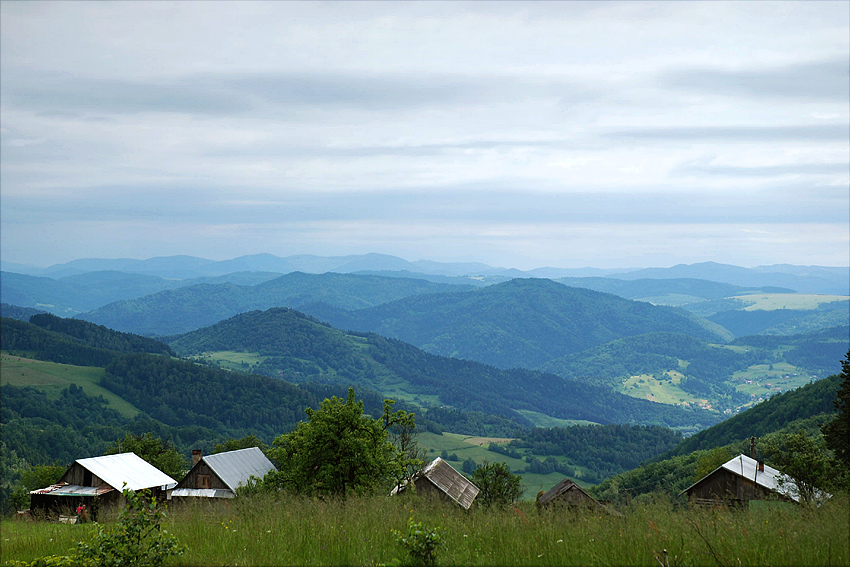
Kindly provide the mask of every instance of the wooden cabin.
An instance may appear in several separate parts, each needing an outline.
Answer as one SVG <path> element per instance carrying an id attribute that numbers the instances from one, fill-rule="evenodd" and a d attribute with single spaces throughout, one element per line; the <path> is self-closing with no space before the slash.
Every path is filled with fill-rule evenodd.
<path id="1" fill-rule="evenodd" d="M 165 500 L 167 490 L 175 486 L 176 481 L 132 452 L 76 460 L 68 469 L 56 484 L 30 492 L 30 508 L 35 515 L 42 514 L 49 516 L 61 514 L 73 515 L 79 506 L 85 506 L 88 518 L 95 520 L 107 513 L 123 507 L 124 501 L 122 493 L 124 488 L 136 491 L 146 491 L 158 499 Z"/>
<path id="2" fill-rule="evenodd" d="M 750 500 L 777 499 L 792 502 L 800 502 L 796 485 L 790 477 L 756 459 L 741 454 L 731 459 L 686 489 L 680 494 L 686 494 L 690 503 L 697 505 L 747 506 Z"/>
<path id="3" fill-rule="evenodd" d="M 437 457 L 411 478 L 408 484 L 413 483 L 417 495 L 434 496 L 455 503 L 468 510 L 472 505 L 479 492 L 479 488 L 463 475 L 441 458 Z M 394 490 L 394 494 L 404 492 L 406 487 L 402 486 Z"/>
<path id="4" fill-rule="evenodd" d="M 564 478 L 548 491 L 538 497 L 536 503 L 539 509 L 563 507 L 568 508 L 582 508 L 586 509 L 604 511 L 608 513 L 612 512 L 609 508 L 595 499 L 577 484 L 569 478 Z"/>
<path id="5" fill-rule="evenodd" d="M 173 501 L 201 498 L 212 499 L 233 498 L 238 487 L 247 483 L 252 476 L 260 480 L 275 467 L 259 448 L 254 447 L 204 456 L 197 450 L 193 451 L 193 467 L 186 476 L 169 494 L 169 498 Z"/>

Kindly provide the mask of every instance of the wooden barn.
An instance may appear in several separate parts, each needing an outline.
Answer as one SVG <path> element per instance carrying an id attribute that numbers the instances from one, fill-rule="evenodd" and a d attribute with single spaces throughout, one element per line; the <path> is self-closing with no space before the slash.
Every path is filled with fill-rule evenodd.
<path id="1" fill-rule="evenodd" d="M 719 505 L 746 506 L 752 500 L 776 499 L 796 502 L 800 500 L 796 485 L 790 477 L 756 459 L 741 454 L 731 459 L 686 489 L 680 494 L 686 494 L 690 503 L 697 505 Z"/>
<path id="2" fill-rule="evenodd" d="M 432 495 L 455 503 L 468 510 L 472 505 L 479 492 L 479 488 L 445 461 L 438 457 L 413 476 L 409 483 L 413 483 L 416 493 L 420 495 Z M 405 486 L 394 489 L 393 494 L 404 492 Z"/>
<path id="3" fill-rule="evenodd" d="M 153 496 L 165 500 L 166 491 L 176 485 L 176 481 L 132 452 L 76 460 L 68 469 L 57 484 L 30 492 L 30 508 L 36 514 L 41 513 L 46 515 L 73 514 L 79 506 L 85 506 L 89 518 L 93 520 L 124 505 L 122 492 L 124 488 L 136 491 L 148 491 Z"/>
<path id="4" fill-rule="evenodd" d="M 537 497 L 536 503 L 539 509 L 563 507 L 574 508 L 582 508 L 602 511 L 611 512 L 609 508 L 595 499 L 577 484 L 568 478 L 565 478 L 548 491 Z"/>
<path id="5" fill-rule="evenodd" d="M 200 451 L 193 451 L 193 467 L 186 476 L 169 494 L 169 498 L 177 502 L 188 499 L 201 498 L 212 499 L 233 498 L 239 486 L 247 483 L 252 476 L 261 479 L 270 471 L 275 470 L 274 466 L 258 447 L 253 447 L 203 457 Z"/>

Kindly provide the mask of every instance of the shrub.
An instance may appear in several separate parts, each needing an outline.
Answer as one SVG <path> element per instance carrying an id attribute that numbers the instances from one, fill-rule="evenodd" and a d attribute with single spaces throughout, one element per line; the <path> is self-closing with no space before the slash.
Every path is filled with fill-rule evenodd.
<path id="1" fill-rule="evenodd" d="M 7 563 L 17 567 L 67 566 L 102 567 L 137 566 L 154 567 L 161 566 L 166 558 L 183 554 L 186 547 L 179 545 L 176 537 L 167 533 L 162 524 L 164 513 L 155 498 L 148 503 L 136 492 L 124 489 L 123 494 L 127 504 L 122 511 L 117 523 L 108 528 L 98 524 L 96 536 L 89 542 L 78 542 L 75 549 L 66 556 L 50 556 L 37 558 L 32 563 L 12 561 Z"/>
<path id="2" fill-rule="evenodd" d="M 429 567 L 435 565 L 437 551 L 440 546 L 444 545 L 442 538 L 445 531 L 442 527 L 428 528 L 422 522 L 414 523 L 410 517 L 407 528 L 407 536 L 397 530 L 392 530 L 398 543 L 404 548 L 412 565 Z"/>

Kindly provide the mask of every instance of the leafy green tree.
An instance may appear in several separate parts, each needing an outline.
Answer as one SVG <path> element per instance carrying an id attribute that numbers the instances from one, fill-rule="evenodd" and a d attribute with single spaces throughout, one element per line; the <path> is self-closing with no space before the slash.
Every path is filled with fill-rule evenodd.
<path id="1" fill-rule="evenodd" d="M 123 440 L 117 440 L 104 454 L 114 454 L 132 452 L 163 472 L 176 480 L 182 479 L 188 468 L 188 459 L 178 451 L 175 446 L 165 440 L 158 438 L 149 432 L 142 435 L 127 434 Z"/>
<path id="2" fill-rule="evenodd" d="M 11 497 L 11 503 L 15 509 L 22 509 L 27 507 L 29 503 L 30 491 L 49 486 L 55 483 L 60 479 L 68 468 L 62 465 L 56 464 L 54 465 L 44 465 L 30 466 L 20 471 L 20 478 L 18 486 L 13 491 Z"/>
<path id="3" fill-rule="evenodd" d="M 268 453 L 279 469 L 268 474 L 263 481 L 268 488 L 280 488 L 313 495 L 326 495 L 344 497 L 352 493 L 372 493 L 382 488 L 388 488 L 399 476 L 406 461 L 404 456 L 387 438 L 387 431 L 382 422 L 363 414 L 363 403 L 355 399 L 354 388 L 349 388 L 347 400 L 334 396 L 323 401 L 317 410 L 308 407 L 305 411 L 309 421 L 300 421 L 293 432 L 276 437 Z"/>
<path id="4" fill-rule="evenodd" d="M 730 460 L 733 456 L 727 447 L 720 447 L 702 452 L 697 463 L 696 469 L 692 480 L 695 482 L 712 472 L 718 467 Z"/>
<path id="5" fill-rule="evenodd" d="M 850 350 L 842 362 L 842 381 L 834 402 L 834 409 L 838 412 L 836 417 L 830 422 L 824 425 L 822 429 L 827 447 L 833 451 L 836 459 L 843 464 L 845 469 L 850 469 Z"/>
<path id="6" fill-rule="evenodd" d="M 403 485 L 419 471 L 427 454 L 427 450 L 418 446 L 417 433 L 414 413 L 402 410 L 392 411 L 394 400 L 384 399 L 382 421 L 389 440 L 399 452 L 399 466 L 395 481 L 397 486 Z"/>
<path id="7" fill-rule="evenodd" d="M 779 471 L 791 477 L 796 485 L 796 491 L 802 503 L 816 503 L 819 499 L 820 491 L 831 484 L 832 468 L 830 464 L 831 459 L 822 435 L 811 436 L 802 430 L 791 434 L 779 434 L 772 436 L 763 443 L 762 448 Z"/>
<path id="8" fill-rule="evenodd" d="M 476 502 L 485 507 L 504 507 L 516 501 L 522 496 L 524 489 L 520 487 L 521 476 L 512 474 L 509 467 L 503 462 L 490 463 L 486 461 L 472 473 L 472 481 L 480 490 Z"/>

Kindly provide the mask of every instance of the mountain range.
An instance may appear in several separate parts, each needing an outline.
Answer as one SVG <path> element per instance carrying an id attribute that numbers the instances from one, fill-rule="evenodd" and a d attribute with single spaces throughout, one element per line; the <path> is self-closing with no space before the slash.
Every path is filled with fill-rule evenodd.
<path id="1" fill-rule="evenodd" d="M 745 287 L 759 287 L 770 286 L 790 288 L 801 293 L 846 294 L 850 288 L 850 267 L 795 266 L 785 264 L 747 268 L 713 262 L 706 262 L 687 265 L 682 264 L 667 268 L 622 269 L 572 268 L 545 267 L 527 271 L 510 268 L 494 267 L 474 262 L 437 262 L 426 260 L 411 262 L 394 256 L 375 253 L 360 255 L 326 257 L 310 255 L 298 255 L 282 257 L 265 253 L 218 261 L 188 256 L 174 256 L 145 259 L 80 259 L 43 268 L 0 261 L 0 270 L 28 275 L 45 276 L 56 279 L 88 272 L 101 271 L 118 271 L 158 276 L 169 279 L 189 279 L 203 277 L 215 277 L 237 272 L 261 272 L 288 273 L 296 271 L 311 273 L 354 273 L 366 271 L 406 271 L 425 275 L 470 276 L 534 277 L 555 279 L 565 277 L 611 277 L 621 279 L 661 279 L 684 278 L 701 279 Z"/>

